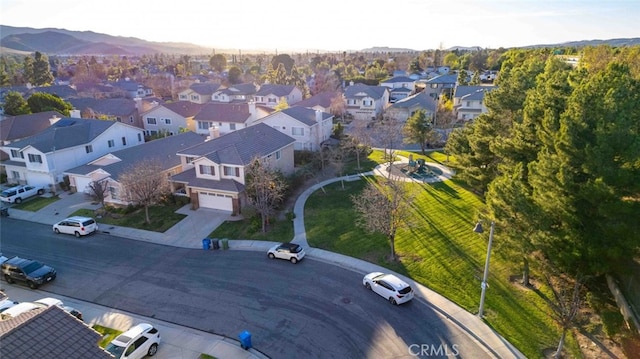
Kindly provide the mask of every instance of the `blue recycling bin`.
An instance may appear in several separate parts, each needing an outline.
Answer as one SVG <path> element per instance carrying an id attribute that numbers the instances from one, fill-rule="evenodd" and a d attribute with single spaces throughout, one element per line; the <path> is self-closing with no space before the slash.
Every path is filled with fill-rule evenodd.
<path id="1" fill-rule="evenodd" d="M 252 347 L 251 340 L 251 333 L 245 330 L 239 334 L 240 343 L 242 348 L 246 350 L 250 349 Z"/>
<path id="2" fill-rule="evenodd" d="M 206 238 L 202 240 L 202 245 L 203 249 L 207 250 L 211 248 L 211 240 L 207 238 Z"/>

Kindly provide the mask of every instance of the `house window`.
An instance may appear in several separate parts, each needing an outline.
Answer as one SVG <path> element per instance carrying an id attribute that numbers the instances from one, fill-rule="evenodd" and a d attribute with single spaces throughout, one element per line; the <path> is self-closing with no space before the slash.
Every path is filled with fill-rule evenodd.
<path id="1" fill-rule="evenodd" d="M 470 101 L 466 101 L 466 106 L 469 107 L 471 106 L 471 102 Z"/>
<path id="2" fill-rule="evenodd" d="M 140 142 L 142 141 L 142 137 L 141 133 L 138 133 L 137 135 L 139 143 Z"/>
<path id="3" fill-rule="evenodd" d="M 171 119 L 167 118 L 164 119 L 165 124 L 170 125 L 171 125 Z"/>
<path id="4" fill-rule="evenodd" d="M 157 123 L 156 118 L 154 118 L 148 117 L 147 120 L 147 124 L 152 125 L 156 125 Z"/>
<path id="5" fill-rule="evenodd" d="M 236 130 L 236 124 L 233 124 L 233 123 L 228 126 L 230 126 L 230 130 Z"/>
<path id="6" fill-rule="evenodd" d="M 126 137 L 122 137 L 121 139 L 122 141 L 122 145 L 125 146 L 126 146 L 127 142 L 126 144 Z"/>
<path id="7" fill-rule="evenodd" d="M 304 128 L 300 127 L 292 127 L 292 135 L 297 136 L 304 136 Z"/>
<path id="8" fill-rule="evenodd" d="M 86 153 L 90 153 L 94 151 L 93 150 L 92 145 L 86 145 L 85 147 Z"/>
<path id="9" fill-rule="evenodd" d="M 213 123 L 212 122 L 202 121 L 198 121 L 198 129 L 203 130 L 207 130 L 211 127 L 213 127 Z"/>
<path id="10" fill-rule="evenodd" d="M 15 158 L 24 158 L 24 153 L 20 151 L 16 150 L 11 150 L 11 156 Z"/>
<path id="11" fill-rule="evenodd" d="M 281 151 L 277 151 L 275 154 L 276 160 L 279 160 L 281 157 Z"/>
<path id="12" fill-rule="evenodd" d="M 118 192 L 116 188 L 112 186 L 110 186 L 109 189 L 109 193 L 110 197 L 114 200 L 118 200 Z"/>
<path id="13" fill-rule="evenodd" d="M 199 165 L 200 172 L 201 174 L 210 175 L 215 175 L 215 168 L 212 166 Z"/>
<path id="14" fill-rule="evenodd" d="M 181 100 L 187 100 L 188 97 L 185 95 L 181 94 L 180 97 Z"/>
<path id="15" fill-rule="evenodd" d="M 273 104 L 277 103 L 277 99 L 275 98 L 268 98 L 268 103 Z"/>
<path id="16" fill-rule="evenodd" d="M 199 98 L 200 97 L 196 95 L 192 95 L 191 98 L 193 100 L 198 100 Z"/>
<path id="17" fill-rule="evenodd" d="M 132 122 L 133 124 L 134 120 L 133 115 L 132 117 L 131 115 L 129 119 L 131 124 Z"/>
<path id="18" fill-rule="evenodd" d="M 41 155 L 33 154 L 28 154 L 28 158 L 29 162 L 34 163 L 42 163 L 42 159 Z"/>
<path id="19" fill-rule="evenodd" d="M 233 176 L 238 177 L 240 176 L 239 169 L 240 168 L 234 167 L 224 166 L 224 175 L 227 176 Z"/>
<path id="20" fill-rule="evenodd" d="M 16 171 L 11 171 L 12 175 L 12 178 L 16 180 L 19 180 L 20 178 L 20 172 Z"/>
<path id="21" fill-rule="evenodd" d="M 110 148 L 115 146 L 115 144 L 114 140 L 108 140 L 108 147 Z"/>
<path id="22" fill-rule="evenodd" d="M 188 163 L 192 163 L 195 158 L 193 157 L 186 157 L 186 161 L 187 165 Z"/>

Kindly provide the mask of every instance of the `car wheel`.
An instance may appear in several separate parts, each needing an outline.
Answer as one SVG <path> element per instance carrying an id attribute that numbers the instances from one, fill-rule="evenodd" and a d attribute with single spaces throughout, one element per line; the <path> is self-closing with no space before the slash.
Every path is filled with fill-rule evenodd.
<path id="1" fill-rule="evenodd" d="M 44 192 L 44 190 L 43 189 L 39 189 L 37 192 L 38 195 L 42 195 Z"/>
<path id="2" fill-rule="evenodd" d="M 152 356 L 156 354 L 157 353 L 158 345 L 154 343 L 155 344 L 152 344 L 148 351 L 148 356 Z"/>
<path id="3" fill-rule="evenodd" d="M 268 257 L 271 259 L 275 259 L 275 255 L 272 253 L 268 253 Z"/>
<path id="4" fill-rule="evenodd" d="M 74 234 L 76 238 L 80 238 L 81 235 L 80 234 L 78 231 L 75 231 Z"/>
<path id="5" fill-rule="evenodd" d="M 14 201 L 14 203 L 18 204 L 22 202 L 22 199 L 20 198 L 16 198 Z"/>
<path id="6" fill-rule="evenodd" d="M 390 303 L 394 305 L 397 305 L 397 303 L 393 297 L 390 297 L 389 300 Z"/>
<path id="7" fill-rule="evenodd" d="M 5 277 L 6 282 L 10 284 L 14 283 L 14 281 L 9 275 L 5 274 L 4 279 Z"/>
<path id="8" fill-rule="evenodd" d="M 293 257 L 291 257 L 290 260 L 291 263 L 296 264 L 298 262 L 297 258 Z"/>
<path id="9" fill-rule="evenodd" d="M 54 232 L 57 234 L 60 234 L 60 232 L 58 228 L 54 228 Z"/>
<path id="10" fill-rule="evenodd" d="M 372 290 L 370 283 L 366 282 L 365 285 L 366 289 L 371 290 Z"/>
<path id="11" fill-rule="evenodd" d="M 29 288 L 33 289 L 37 289 L 38 287 L 39 286 L 35 283 L 31 281 L 27 281 L 29 282 L 27 283 L 29 287 Z"/>

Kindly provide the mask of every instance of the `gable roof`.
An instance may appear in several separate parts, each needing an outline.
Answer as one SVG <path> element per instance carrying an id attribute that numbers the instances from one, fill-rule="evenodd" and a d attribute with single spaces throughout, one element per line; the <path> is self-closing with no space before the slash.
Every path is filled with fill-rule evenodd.
<path id="1" fill-rule="evenodd" d="M 384 95 L 384 93 L 388 91 L 388 88 L 384 86 L 371 86 L 363 84 L 356 84 L 347 87 L 344 94 L 345 98 L 350 98 L 363 97 L 358 95 L 358 94 L 362 92 L 366 94 L 366 96 L 376 99 L 381 99 Z"/>
<path id="2" fill-rule="evenodd" d="M 46 111 L 46 112 L 8 117 L 0 121 L 0 141 L 6 141 L 17 140 L 31 136 L 49 127 L 51 124 L 54 117 L 58 119 L 62 117 L 62 115 L 56 111 Z"/>
<path id="3" fill-rule="evenodd" d="M 383 81 L 381 82 L 384 83 L 398 83 L 411 82 L 415 82 L 415 80 L 409 77 L 405 76 L 396 76 Z"/>
<path id="4" fill-rule="evenodd" d="M 191 131 L 186 132 L 146 142 L 137 146 L 128 148 L 113 152 L 107 156 L 117 157 L 121 161 L 102 166 L 100 165 L 88 164 L 77 167 L 64 172 L 72 174 L 87 175 L 92 172 L 101 169 L 108 173 L 112 179 L 117 181 L 120 174 L 125 172 L 129 167 L 142 160 L 159 160 L 162 164 L 164 169 L 166 170 L 180 165 L 180 157 L 175 154 L 180 151 L 198 144 L 204 142 L 205 138 Z M 95 163 L 106 156 L 92 162 Z"/>
<path id="5" fill-rule="evenodd" d="M 189 88 L 195 92 L 201 95 L 211 95 L 221 87 L 221 84 L 217 83 L 193 83 Z"/>
<path id="6" fill-rule="evenodd" d="M 391 105 L 390 108 L 410 108 L 419 107 L 434 112 L 436 111 L 436 103 L 434 99 L 425 92 L 421 92 L 419 93 L 400 100 Z"/>
<path id="7" fill-rule="evenodd" d="M 124 125 L 119 122 L 87 119 L 63 118 L 44 130 L 34 135 L 7 145 L 11 147 L 22 148 L 31 146 L 44 153 L 90 143 L 90 142 L 103 133 L 112 126 L 119 125 Z"/>
<path id="8" fill-rule="evenodd" d="M 333 90 L 328 92 L 324 92 L 314 95 L 311 97 L 298 102 L 292 105 L 298 107 L 305 107 L 310 108 L 316 106 L 320 106 L 324 108 L 329 108 L 331 105 L 333 99 L 341 94 Z"/>
<path id="9" fill-rule="evenodd" d="M 44 309 L 33 310 L 0 322 L 0 357 L 9 358 L 113 358 L 110 354 L 98 346 L 98 342 L 102 338 L 100 334 L 62 309 L 55 305 Z"/>
<path id="10" fill-rule="evenodd" d="M 251 83 L 244 83 L 240 84 L 236 84 L 224 89 L 220 89 L 221 92 L 224 93 L 231 95 L 252 95 L 256 93 L 257 89 L 255 84 Z"/>
<path id="11" fill-rule="evenodd" d="M 291 107 L 280 111 L 283 113 L 304 124 L 308 126 L 312 126 L 317 125 L 316 116 L 316 110 L 311 109 L 304 107 Z M 321 112 L 322 119 L 323 121 L 332 117 L 330 113 Z"/>
<path id="12" fill-rule="evenodd" d="M 426 83 L 429 84 L 453 84 L 457 83 L 457 79 L 458 75 L 456 74 L 448 74 L 446 75 L 440 75 L 433 78 L 427 80 Z"/>
<path id="13" fill-rule="evenodd" d="M 276 96 L 281 97 L 291 94 L 296 87 L 292 85 L 268 84 L 263 84 L 260 88 L 255 94 L 257 96 L 264 96 L 272 94 Z"/>
<path id="14" fill-rule="evenodd" d="M 74 98 L 67 101 L 72 104 L 75 109 L 82 111 L 89 109 L 96 113 L 113 116 L 127 116 L 134 112 L 137 108 L 134 100 L 123 98 L 109 98 L 105 99 L 85 98 Z"/>
<path id="15" fill-rule="evenodd" d="M 463 97 L 479 91 L 482 92 L 488 92 L 494 89 L 497 86 L 457 86 L 455 90 L 454 97 Z"/>
<path id="16" fill-rule="evenodd" d="M 217 163 L 244 166 L 248 164 L 255 157 L 261 158 L 277 151 L 286 146 L 295 142 L 295 139 L 263 123 L 259 123 L 221 136 L 210 140 L 198 145 L 193 146 L 178 153 L 180 155 L 185 155 L 195 157 L 205 157 Z"/>
<path id="17" fill-rule="evenodd" d="M 195 115 L 194 120 L 199 121 L 229 122 L 236 123 L 245 123 L 251 116 L 249 109 L 249 104 L 245 102 L 237 103 L 210 102 L 203 105 L 200 111 Z"/>
<path id="18" fill-rule="evenodd" d="M 188 101 L 177 101 L 175 102 L 167 103 L 160 105 L 181 116 L 185 118 L 192 117 L 196 115 L 202 109 L 203 105 L 201 104 L 195 103 Z M 149 112 L 154 111 L 157 107 L 150 110 Z"/>

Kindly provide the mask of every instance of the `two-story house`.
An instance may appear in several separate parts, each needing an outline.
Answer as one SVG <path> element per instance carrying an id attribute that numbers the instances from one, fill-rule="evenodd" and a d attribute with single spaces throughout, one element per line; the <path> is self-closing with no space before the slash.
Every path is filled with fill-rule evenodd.
<path id="1" fill-rule="evenodd" d="M 184 171 L 170 178 L 174 192 L 183 193 L 190 197 L 193 210 L 201 207 L 227 211 L 231 211 L 233 215 L 240 214 L 242 207 L 246 204 L 245 183 L 246 168 L 254 159 L 258 159 L 271 168 L 279 171 L 286 175 L 292 174 L 294 170 L 294 139 L 265 124 L 259 123 L 204 142 L 178 152 Z"/>
<path id="2" fill-rule="evenodd" d="M 152 96 L 154 95 L 152 89 L 142 84 L 127 78 L 124 79 L 119 79 L 116 81 L 112 81 L 108 83 L 110 85 L 123 91 L 127 98 L 132 99 L 138 97 L 142 98 Z"/>
<path id="3" fill-rule="evenodd" d="M 411 95 L 415 92 L 415 80 L 409 77 L 405 76 L 398 76 L 382 81 L 379 86 L 384 86 L 389 88 L 390 94 L 390 102 L 393 103 L 405 98 Z"/>
<path id="4" fill-rule="evenodd" d="M 285 101 L 290 107 L 303 99 L 303 94 L 301 90 L 295 86 L 291 85 L 267 84 L 263 84 L 255 94 L 254 99 L 257 105 L 261 105 L 273 108 L 282 101 Z"/>
<path id="5" fill-rule="evenodd" d="M 298 107 L 304 107 L 322 111 L 323 112 L 332 113 L 332 107 L 336 100 L 342 101 L 342 94 L 336 91 L 329 91 L 316 94 L 308 98 L 298 102 L 293 106 Z"/>
<path id="6" fill-rule="evenodd" d="M 203 104 L 212 101 L 212 97 L 215 92 L 221 89 L 221 84 L 217 83 L 192 83 L 188 89 L 179 92 L 178 97 L 180 101 L 188 101 L 200 104 Z"/>
<path id="7" fill-rule="evenodd" d="M 124 205 L 129 204 L 121 198 L 122 188 L 119 182 L 119 176 L 141 161 L 146 160 L 156 160 L 163 165 L 163 172 L 170 176 L 182 172 L 181 160 L 176 153 L 205 141 L 205 137 L 190 131 L 154 140 L 135 146 L 106 154 L 86 164 L 68 170 L 63 173 L 69 177 L 70 186 L 77 192 L 91 193 L 89 186 L 92 182 L 105 181 L 109 193 L 105 196 L 105 203 L 117 205 Z"/>
<path id="8" fill-rule="evenodd" d="M 136 100 L 124 98 L 103 98 L 99 99 L 93 98 L 74 98 L 67 100 L 73 107 L 72 113 L 76 113 L 80 115 L 72 115 L 72 117 L 91 119 L 96 119 L 116 121 L 128 124 L 142 129 L 143 125 L 140 119 L 140 114 Z"/>
<path id="9" fill-rule="evenodd" d="M 273 110 L 263 107 L 259 107 L 252 101 L 250 102 L 235 102 L 231 103 L 213 102 L 204 105 L 194 118 L 195 124 L 195 132 L 199 134 L 210 135 L 210 129 L 215 128 L 219 135 L 223 135 L 249 126 L 259 119 L 269 114 Z"/>
<path id="10" fill-rule="evenodd" d="M 436 100 L 424 92 L 419 93 L 398 101 L 387 108 L 385 112 L 386 116 L 405 123 L 409 117 L 419 110 L 423 110 L 426 112 L 427 118 L 432 118 L 436 112 L 437 105 Z"/>
<path id="11" fill-rule="evenodd" d="M 0 149 L 9 155 L 10 159 L 4 162 L 9 182 L 47 186 L 53 188 L 63 180 L 63 173 L 67 170 L 89 162 L 110 152 L 144 143 L 143 133 L 141 129 L 119 122 L 87 119 L 62 118 L 43 131 L 29 137 L 4 145 Z"/>
<path id="12" fill-rule="evenodd" d="M 352 84 L 346 88 L 343 95 L 346 107 L 346 112 L 351 115 L 354 119 L 363 120 L 372 120 L 381 115 L 389 103 L 389 89 L 384 86 L 372 86 L 361 84 Z"/>
<path id="13" fill-rule="evenodd" d="M 244 83 L 230 86 L 226 88 L 221 88 L 216 91 L 212 94 L 212 101 L 217 102 L 222 102 L 226 103 L 235 102 L 245 102 L 253 100 L 253 98 L 257 91 L 257 86 L 252 83 Z"/>
<path id="14" fill-rule="evenodd" d="M 439 99 L 442 94 L 446 92 L 449 96 L 453 95 L 454 88 L 456 87 L 458 75 L 456 74 L 447 74 L 445 75 L 439 75 L 429 79 L 425 80 L 418 80 L 422 83 L 420 87 L 424 87 L 424 92 L 435 99 Z"/>
<path id="15" fill-rule="evenodd" d="M 323 142 L 330 138 L 333 127 L 333 115 L 328 113 L 303 107 L 296 106 L 272 113 L 272 114 L 261 119 L 259 121 L 268 125 L 286 134 L 295 139 L 294 150 L 320 151 Z"/>
<path id="16" fill-rule="evenodd" d="M 201 110 L 205 105 L 188 101 L 177 101 L 175 102 L 162 104 L 154 107 L 141 115 L 145 133 L 146 135 L 153 136 L 160 134 L 173 135 L 179 133 L 182 129 L 187 129 L 195 132 L 196 128 L 196 124 L 194 118 Z"/>
<path id="17" fill-rule="evenodd" d="M 488 112 L 488 110 L 484 102 L 485 94 L 495 89 L 495 86 L 457 86 L 453 98 L 453 106 L 456 117 L 457 120 L 468 121 L 474 119 L 480 115 L 480 114 Z"/>
<path id="18" fill-rule="evenodd" d="M 61 114 L 56 111 L 47 111 L 39 113 L 14 116 L 8 116 L 0 121 L 0 145 L 8 145 L 8 144 L 33 135 L 45 129 L 57 121 L 61 118 Z M 3 161 L 9 159 L 8 155 L 0 150 L 0 160 Z M 0 173 L 6 173 L 5 169 L 0 161 Z"/>

